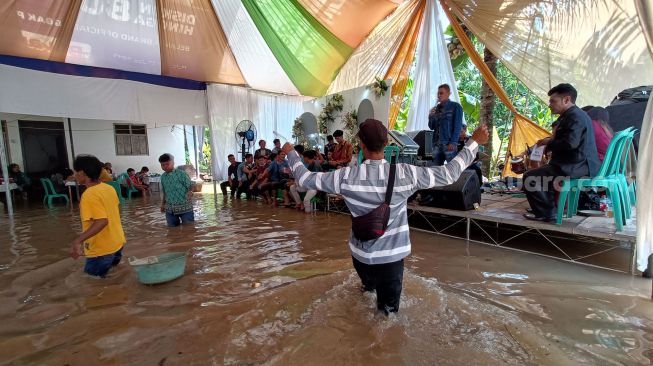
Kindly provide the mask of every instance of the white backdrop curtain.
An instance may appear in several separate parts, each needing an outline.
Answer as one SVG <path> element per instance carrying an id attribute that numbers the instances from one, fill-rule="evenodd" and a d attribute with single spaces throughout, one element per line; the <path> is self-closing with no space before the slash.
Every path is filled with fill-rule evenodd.
<path id="1" fill-rule="evenodd" d="M 653 96 L 649 99 L 641 129 L 641 134 L 639 144 L 639 160 L 637 168 L 637 269 L 643 271 L 646 269 L 649 256 L 653 253 L 653 198 L 651 194 L 650 188 L 653 183 Z M 635 0 L 639 20 L 648 44 L 649 54 L 653 61 L 653 2 L 646 0 Z M 649 269 L 653 272 L 653 267 Z"/>
<path id="2" fill-rule="evenodd" d="M 439 17 L 443 15 L 439 2 L 435 0 L 427 0 L 426 10 L 419 34 L 417 53 L 417 63 L 413 78 L 414 82 L 412 101 L 409 110 L 406 131 L 428 130 L 428 118 L 429 110 L 437 103 L 437 86 L 446 83 L 451 86 L 451 100 L 459 102 L 459 97 L 446 42 Z"/>
<path id="3" fill-rule="evenodd" d="M 215 156 L 214 163 L 214 178 L 218 180 L 225 180 L 227 171 L 227 154 L 237 154 L 240 149 L 240 141 L 235 139 L 235 131 L 238 123 L 243 120 L 249 120 L 253 122 L 257 130 L 256 142 L 253 144 L 251 152 L 258 148 L 258 140 L 263 139 L 267 141 L 269 149 L 271 148 L 275 133 L 286 138 L 291 138 L 293 121 L 302 113 L 302 101 L 306 98 L 300 97 L 276 95 L 239 87 L 220 84 L 210 84 L 207 89 L 207 97 L 210 116 L 210 125 L 212 137 L 212 152 Z M 238 155 L 237 160 L 242 159 Z"/>

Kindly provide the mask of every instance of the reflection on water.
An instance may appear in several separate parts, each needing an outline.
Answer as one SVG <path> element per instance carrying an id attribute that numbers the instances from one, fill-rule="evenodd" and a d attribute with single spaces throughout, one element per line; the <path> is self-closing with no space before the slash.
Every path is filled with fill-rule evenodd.
<path id="1" fill-rule="evenodd" d="M 121 211 L 128 241 L 124 255 L 142 257 L 173 251 L 187 251 L 189 255 L 185 277 L 159 286 L 141 286 L 127 263 L 123 263 L 104 281 L 81 275 L 82 263 L 67 257 L 69 243 L 80 229 L 77 210 L 61 207 L 50 210 L 39 207 L 19 209 L 13 221 L 1 218 L 0 252 L 0 364 L 257 364 L 345 365 L 368 364 L 390 365 L 529 364 L 647 364 L 653 360 L 653 313 L 643 280 L 517 253 L 473 245 L 421 233 L 413 233 L 414 255 L 408 258 L 400 313 L 387 319 L 375 312 L 375 295 L 361 294 L 346 245 L 349 219 L 342 215 L 308 215 L 289 209 L 271 209 L 257 202 L 220 200 L 215 207 L 210 195 L 198 198 L 195 225 L 168 229 L 154 199 L 133 199 Z"/>

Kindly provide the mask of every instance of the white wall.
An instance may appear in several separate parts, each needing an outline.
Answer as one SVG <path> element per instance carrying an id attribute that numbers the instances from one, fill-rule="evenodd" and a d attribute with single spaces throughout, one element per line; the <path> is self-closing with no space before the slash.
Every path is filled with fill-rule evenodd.
<path id="1" fill-rule="evenodd" d="M 112 163 L 114 174 L 125 172 L 129 167 L 138 170 L 143 166 L 147 166 L 151 172 L 162 173 L 157 157 L 166 152 L 174 155 L 176 165 L 185 164 L 183 135 L 184 131 L 182 124 L 173 126 L 169 124 L 148 124 L 148 138 L 149 156 L 117 156 L 113 128 L 113 123 L 127 123 L 118 121 L 75 119 L 71 119 L 71 124 L 73 131 L 73 141 L 75 154 L 92 154 L 98 157 L 101 161 Z M 188 135 L 190 147 L 192 150 L 192 135 Z"/>
<path id="2" fill-rule="evenodd" d="M 162 173 L 157 157 L 166 152 L 173 154 L 177 165 L 185 164 L 183 135 L 184 131 L 184 125 L 172 125 L 168 123 L 151 123 L 147 124 L 149 155 L 145 156 L 117 156 L 113 131 L 113 123 L 128 123 L 130 122 L 100 120 L 78 119 L 71 119 L 74 154 L 91 154 L 97 156 L 102 162 L 111 162 L 115 173 L 125 172 L 127 168 L 133 168 L 138 171 L 142 166 L 148 166 L 151 172 Z M 68 123 L 66 118 L 36 116 L 0 113 L 0 120 L 7 121 L 9 145 L 9 149 L 11 156 L 11 162 L 24 166 L 22 150 L 18 125 L 18 120 L 63 122 L 64 126 L 69 163 L 72 167 L 73 158 Z M 186 127 L 189 149 L 193 150 L 192 137 L 192 128 Z M 194 156 L 191 150 L 191 160 L 194 165 Z"/>

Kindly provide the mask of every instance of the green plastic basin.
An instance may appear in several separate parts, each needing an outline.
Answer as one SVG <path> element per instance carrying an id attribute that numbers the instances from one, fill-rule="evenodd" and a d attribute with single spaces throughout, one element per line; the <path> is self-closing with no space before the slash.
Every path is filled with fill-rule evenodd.
<path id="1" fill-rule="evenodd" d="M 132 264 L 137 274 L 139 282 L 145 284 L 156 284 L 171 281 L 180 277 L 184 274 L 186 259 L 186 252 L 174 252 L 172 253 L 167 253 L 156 256 L 156 263 L 138 264 Z"/>

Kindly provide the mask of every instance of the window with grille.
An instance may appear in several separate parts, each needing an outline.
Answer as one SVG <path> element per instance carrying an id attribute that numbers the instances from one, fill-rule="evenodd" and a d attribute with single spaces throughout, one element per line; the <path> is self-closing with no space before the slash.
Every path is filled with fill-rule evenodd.
<path id="1" fill-rule="evenodd" d="M 148 155 L 149 153 L 148 149 L 147 130 L 146 125 L 126 124 L 114 124 L 114 131 L 116 150 L 116 155 Z"/>

